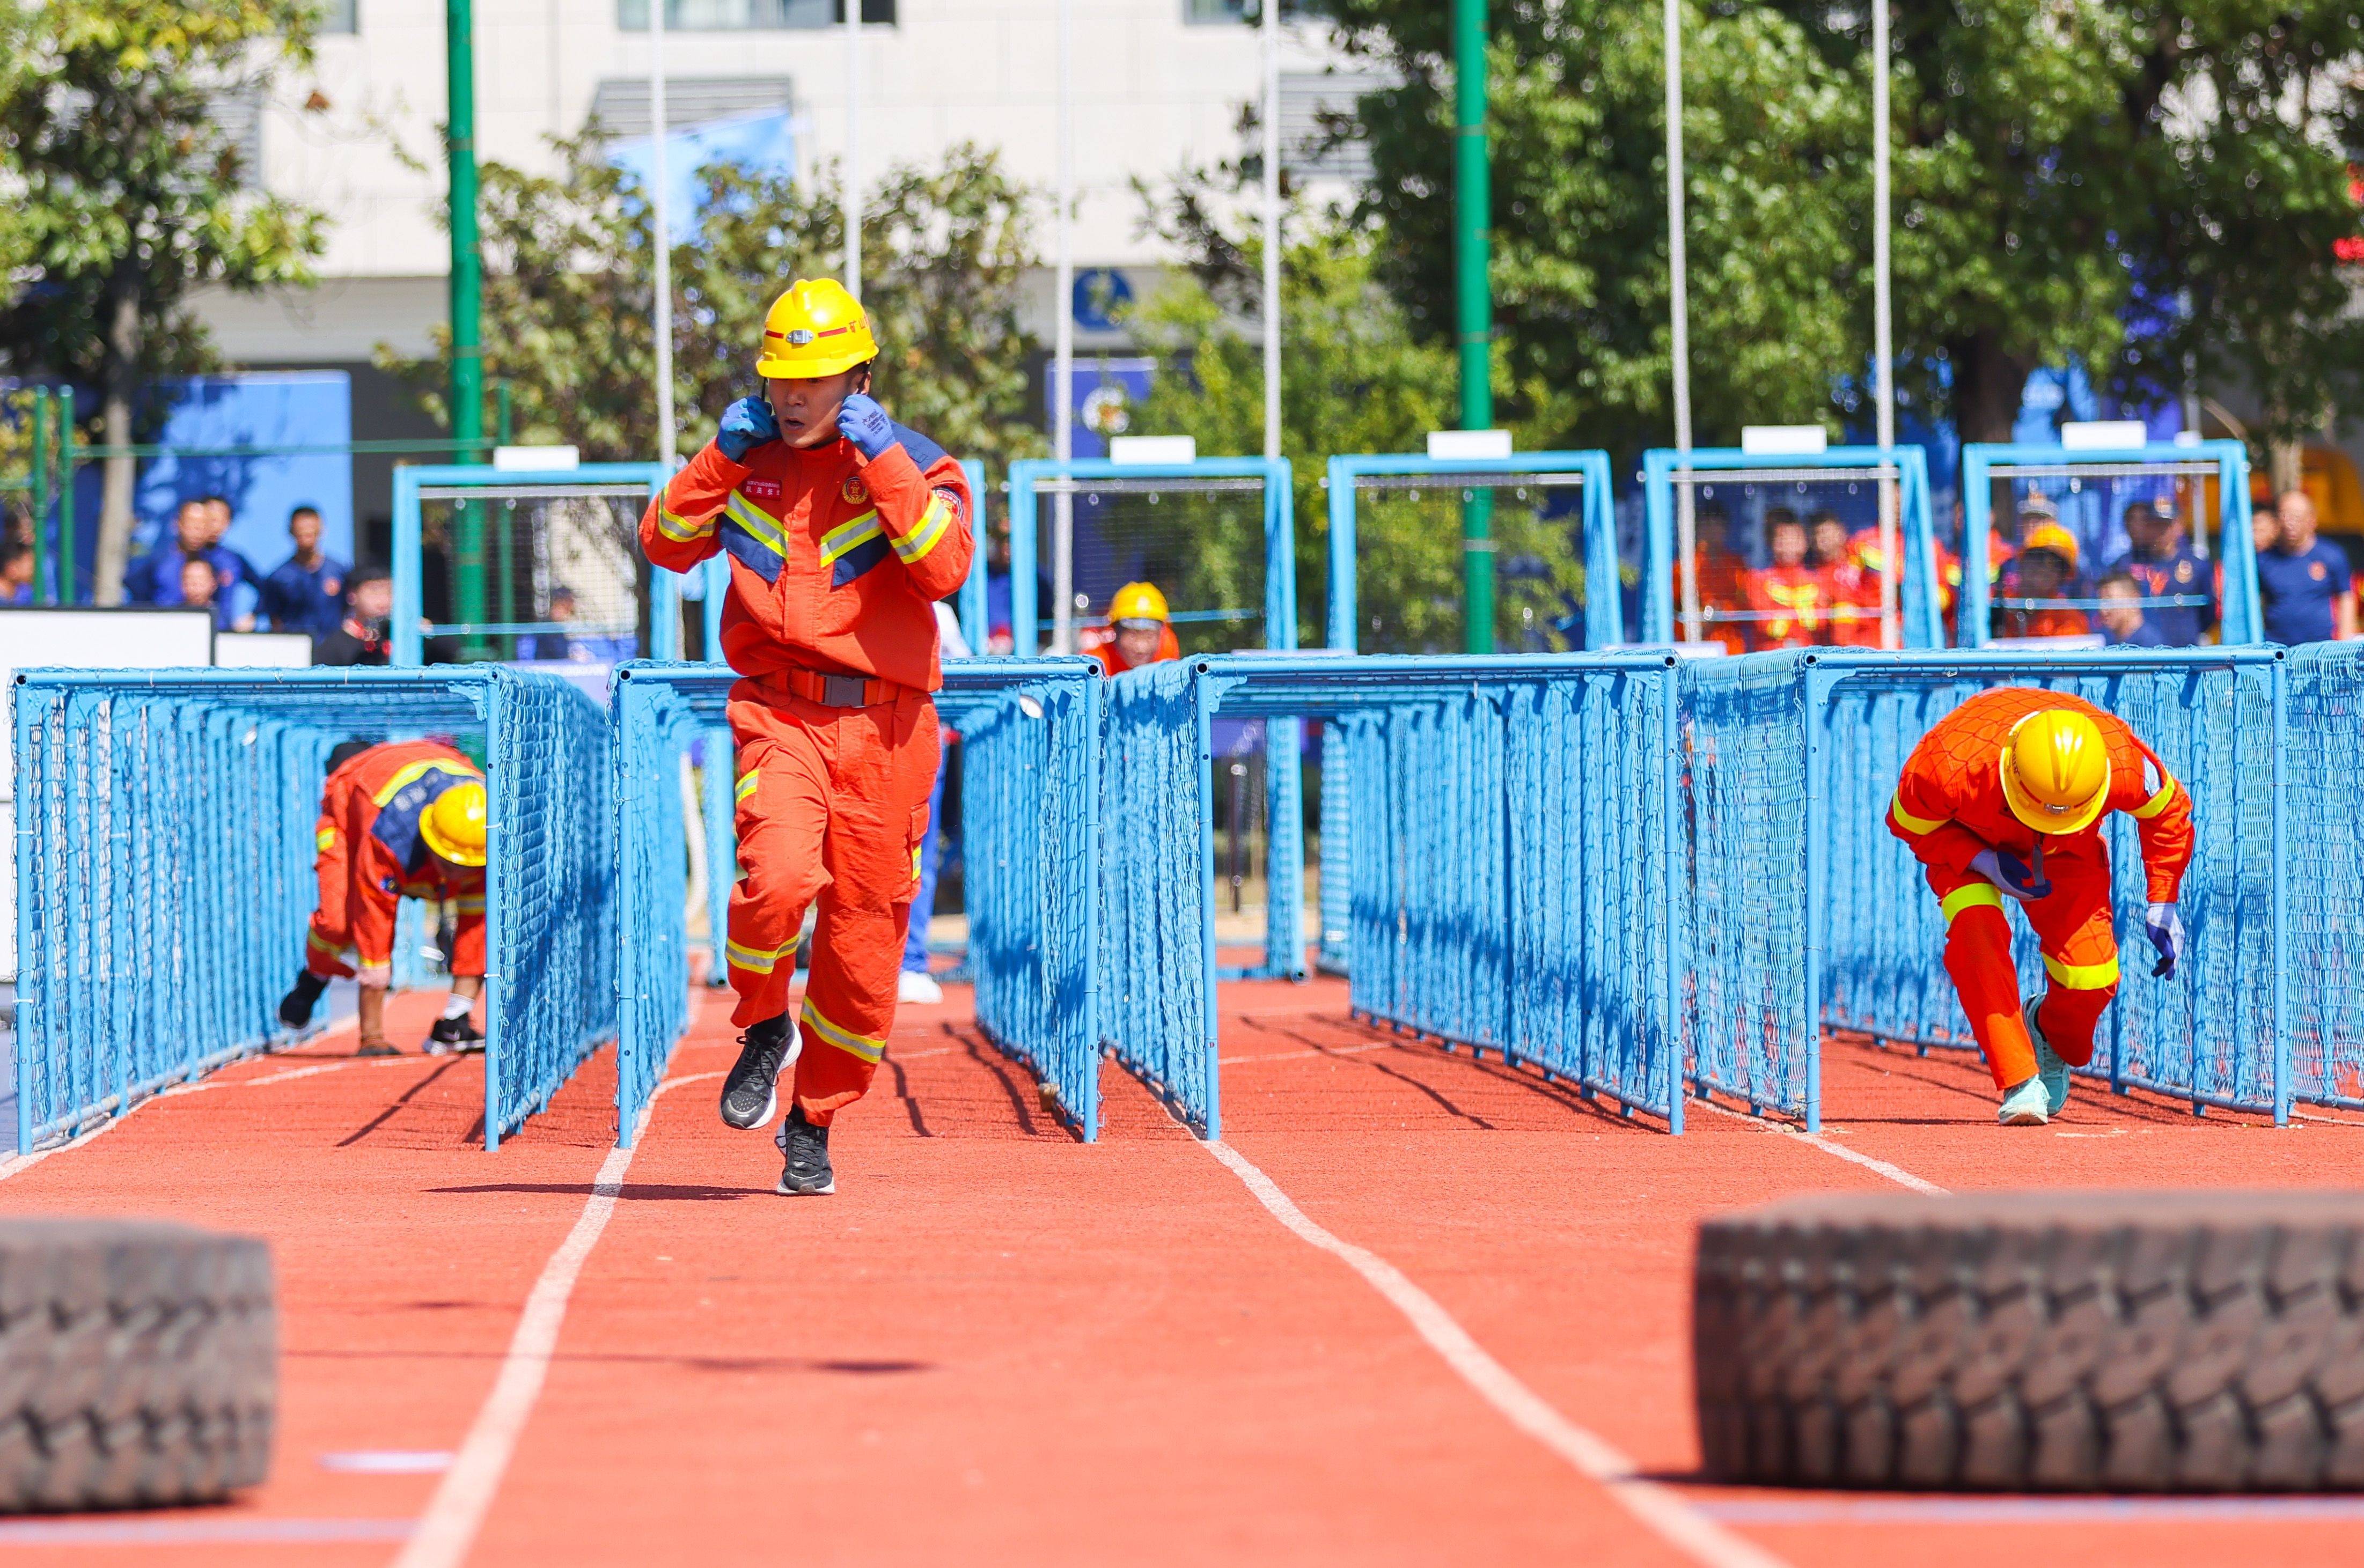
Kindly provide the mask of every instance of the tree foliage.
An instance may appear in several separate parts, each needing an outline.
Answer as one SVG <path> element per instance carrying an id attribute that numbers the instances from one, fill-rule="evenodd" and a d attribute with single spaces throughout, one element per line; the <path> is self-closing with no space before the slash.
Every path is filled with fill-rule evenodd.
<path id="1" fill-rule="evenodd" d="M 606 161 L 596 130 L 558 145 L 559 171 L 543 176 L 496 162 L 482 167 L 482 228 L 486 248 L 483 339 L 486 375 L 510 384 L 519 440 L 575 444 L 595 460 L 645 460 L 657 452 L 651 214 L 631 176 Z M 895 416 L 961 456 L 1005 462 L 1043 450 L 1027 402 L 1027 368 L 1038 348 L 1019 321 L 1019 278 L 1034 259 L 1026 233 L 1034 198 L 986 150 L 962 144 L 933 168 L 897 167 L 864 201 L 863 296 L 882 347 L 874 390 Z M 843 230 L 830 169 L 810 183 L 719 164 L 702 171 L 696 233 L 673 247 L 675 396 L 683 450 L 705 442 L 730 402 L 756 388 L 753 363 L 765 309 L 793 278 L 839 272 Z M 382 352 L 381 361 L 409 375 L 439 416 L 448 381 L 448 338 L 439 333 L 436 358 L 412 362 Z"/>
<path id="2" fill-rule="evenodd" d="M 7 0 L 0 8 L 0 363 L 20 373 L 50 373 L 98 390 L 99 435 L 111 445 L 132 440 L 135 394 L 151 375 L 202 367 L 210 357 L 204 331 L 183 306 L 189 291 L 206 283 L 248 289 L 306 280 L 323 242 L 320 216 L 264 193 L 211 111 L 217 99 L 260 95 L 278 71 L 309 63 L 316 0 Z M 95 579 L 102 603 L 117 597 L 130 526 L 131 462 L 120 458 L 106 468 Z"/>
<path id="3" fill-rule="evenodd" d="M 2353 0 L 1954 0 L 1894 10 L 1895 304 L 1900 389 L 1976 439 L 2005 437 L 2028 370 L 2077 358 L 2113 390 L 2147 396 L 2180 383 L 2188 357 L 2204 378 L 2236 378 L 2258 392 L 2280 432 L 2312 426 L 2364 375 L 2364 327 L 2343 314 L 2349 288 L 2332 247 L 2358 228 L 2345 165 L 2364 139 Z M 1826 0 L 1715 0 L 1685 8 L 1684 77 L 1692 373 L 1700 439 L 1731 440 L 1739 423 L 1857 414 L 1871 343 L 1868 17 L 1862 6 Z M 1565 439 L 1625 448 L 1668 439 L 1668 350 L 1662 38 L 1657 0 L 1503 0 L 1489 8 L 1494 286 L 1511 365 L 1567 394 Z M 1451 328 L 1450 9 L 1415 0 L 1336 0 L 1348 45 L 1401 78 L 1360 106 L 1377 172 L 1366 209 L 1384 228 L 1381 274 L 1423 337 L 1442 342 Z"/>

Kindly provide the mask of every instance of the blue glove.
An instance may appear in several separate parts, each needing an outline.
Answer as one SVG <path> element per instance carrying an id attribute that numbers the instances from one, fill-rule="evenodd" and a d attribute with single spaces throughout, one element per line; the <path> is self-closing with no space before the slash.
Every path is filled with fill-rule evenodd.
<path id="1" fill-rule="evenodd" d="M 733 403 L 723 416 L 715 443 L 725 457 L 735 462 L 743 462 L 748 452 L 755 447 L 780 439 L 780 428 L 766 398 L 751 395 Z"/>
<path id="2" fill-rule="evenodd" d="M 878 403 L 865 394 L 850 394 L 843 401 L 837 417 L 838 432 L 854 445 L 866 461 L 875 461 L 886 450 L 897 443 L 893 424 Z"/>
<path id="3" fill-rule="evenodd" d="M 2146 931 L 2159 957 L 2151 973 L 2158 978 L 2172 978 L 2184 941 L 2184 934 L 2176 903 L 2150 903 L 2146 915 Z"/>
<path id="4" fill-rule="evenodd" d="M 1992 883 L 2007 895 L 2024 903 L 2035 902 L 2048 896 L 2053 890 L 2049 880 L 2037 875 L 2029 865 L 2006 851 L 1989 849 L 1979 852 L 1970 862 L 1970 869 Z"/>

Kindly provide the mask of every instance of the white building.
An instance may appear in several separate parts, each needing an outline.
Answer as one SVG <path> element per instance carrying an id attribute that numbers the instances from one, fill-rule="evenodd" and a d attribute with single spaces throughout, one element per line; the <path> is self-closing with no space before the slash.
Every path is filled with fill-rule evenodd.
<path id="1" fill-rule="evenodd" d="M 287 74 L 275 102 L 257 106 L 249 138 L 268 187 L 326 213 L 331 223 L 318 287 L 251 297 L 212 293 L 198 306 L 228 359 L 241 364 L 364 366 L 379 344 L 418 356 L 447 313 L 448 243 L 435 218 L 446 187 L 440 127 L 446 115 L 444 8 L 427 0 L 332 0 L 314 71 Z M 1163 257 L 1139 236 L 1135 177 L 1155 183 L 1183 165 L 1234 158 L 1243 150 L 1240 114 L 1261 92 L 1260 41 L 1239 0 L 1073 0 L 1077 268 L 1116 268 L 1145 293 Z M 1054 0 L 864 0 L 858 150 L 866 183 L 895 162 L 929 161 L 961 140 L 999 149 L 1014 176 L 1049 193 L 1057 174 Z M 475 0 L 477 157 L 539 172 L 555 167 L 549 139 L 577 135 L 597 105 L 602 127 L 619 139 L 648 134 L 648 0 Z M 790 111 L 800 171 L 842 157 L 848 142 L 847 47 L 838 0 L 668 0 L 668 122 L 674 128 L 776 106 Z M 1325 104 L 1347 108 L 1363 84 L 1327 46 L 1323 28 L 1284 24 L 1283 128 L 1304 138 Z M 1048 268 L 1031 288 L 1043 338 L 1052 333 Z M 356 383 L 356 425 L 371 425 L 376 398 Z M 1087 329 L 1085 347 L 1109 346 Z"/>

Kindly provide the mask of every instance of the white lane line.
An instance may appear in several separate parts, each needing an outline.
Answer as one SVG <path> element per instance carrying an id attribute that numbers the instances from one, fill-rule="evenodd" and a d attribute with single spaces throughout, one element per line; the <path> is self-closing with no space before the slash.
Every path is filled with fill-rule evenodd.
<path id="1" fill-rule="evenodd" d="M 1835 1158 L 1870 1171 L 1906 1188 L 1930 1195 L 1950 1195 L 1949 1190 L 1893 1164 L 1844 1146 L 1819 1134 L 1812 1134 L 1795 1127 L 1735 1111 L 1708 1100 L 1693 1099 L 1689 1104 L 1742 1121 L 1760 1130 L 1791 1138 Z"/>
<path id="2" fill-rule="evenodd" d="M 611 1150 L 594 1178 L 593 1190 L 573 1228 L 549 1260 L 530 1294 L 494 1385 L 394 1568 L 456 1568 L 464 1562 L 489 1510 L 544 1384 L 574 1288 L 587 1257 L 612 1217 L 632 1156 L 644 1140 L 656 1100 L 672 1088 L 726 1075 L 720 1070 L 661 1082 L 640 1115 L 632 1145 Z"/>
<path id="3" fill-rule="evenodd" d="M 1219 1058 L 1219 1065 L 1233 1065 L 1346 1055 L 1376 1051 L 1400 1049 L 1400 1041 L 1379 1041 L 1364 1044 L 1265 1054 L 1251 1054 Z"/>
<path id="4" fill-rule="evenodd" d="M 1407 1318 L 1416 1332 L 1475 1392 L 1510 1422 L 1603 1488 L 1639 1520 L 1688 1556 L 1712 1568 L 1784 1568 L 1783 1560 L 1702 1515 L 1672 1489 L 1641 1476 L 1632 1460 L 1605 1440 L 1566 1418 L 1494 1358 L 1435 1300 L 1384 1258 L 1339 1238 L 1308 1218 L 1269 1177 L 1229 1145 L 1215 1141 L 1203 1146 L 1237 1176 L 1269 1213 L 1300 1240 L 1342 1260 Z"/>

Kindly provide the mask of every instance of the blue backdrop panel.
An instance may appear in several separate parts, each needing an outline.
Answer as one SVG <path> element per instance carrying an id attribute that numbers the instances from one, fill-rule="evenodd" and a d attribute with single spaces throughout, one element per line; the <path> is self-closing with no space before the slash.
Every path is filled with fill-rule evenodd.
<path id="1" fill-rule="evenodd" d="M 435 672 L 352 671 L 27 672 L 17 689 L 19 1149 L 23 1151 L 283 1039 L 274 1006 L 302 964 L 305 926 L 316 898 L 313 833 L 326 755 L 339 741 L 442 733 L 481 748 L 488 767 L 486 1147 L 544 1106 L 597 1042 L 614 1034 L 610 886 L 614 864 L 604 721 L 594 704 L 563 681 L 482 668 Z"/>
<path id="2" fill-rule="evenodd" d="M 1098 1137 L 1098 1062 L 1094 945 L 1098 928 L 1097 820 L 1100 676 L 1096 663 L 1081 659 L 946 660 L 937 713 L 962 732 L 964 862 L 977 1022 L 985 1035 L 1053 1089 L 1061 1113 L 1087 1141 Z M 736 673 L 724 665 L 636 662 L 619 668 L 613 711 L 620 888 L 618 945 L 619 1137 L 628 1143 L 687 1021 L 686 842 L 679 766 L 684 747 L 698 737 L 708 743 L 708 803 L 731 773 L 729 731 L 719 728 Z M 734 851 L 727 820 L 708 810 L 708 874 L 717 932 Z"/>
<path id="3" fill-rule="evenodd" d="M 2364 1108 L 2364 644 L 2308 644 L 2290 651 L 2284 778 L 2288 933 L 2282 947 L 2294 1095 L 2303 1100 Z"/>

